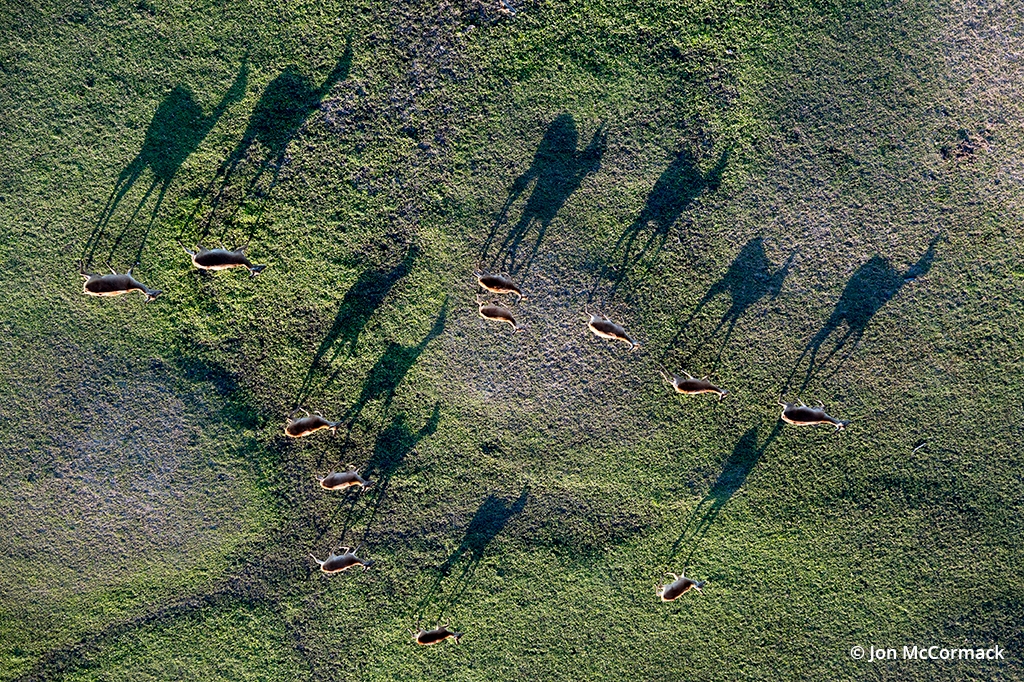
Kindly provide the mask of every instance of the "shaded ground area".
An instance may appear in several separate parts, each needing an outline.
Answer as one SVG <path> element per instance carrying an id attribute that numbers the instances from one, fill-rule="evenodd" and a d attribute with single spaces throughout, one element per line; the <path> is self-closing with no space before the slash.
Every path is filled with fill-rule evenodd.
<path id="1" fill-rule="evenodd" d="M 654 259 L 663 247 L 673 227 L 696 198 L 704 192 L 716 192 L 727 164 L 730 150 L 722 151 L 715 165 L 706 173 L 701 172 L 697 160 L 689 147 L 684 147 L 662 173 L 652 189 L 640 214 L 632 224 L 623 230 L 611 250 L 601 273 L 591 290 L 589 301 L 594 301 L 597 291 L 602 292 L 600 299 L 603 303 L 611 300 L 630 277 L 631 270 L 646 259 Z M 649 266 L 642 273 L 632 276 L 641 281 L 651 271 Z M 646 240 L 642 237 L 652 228 Z"/>
<path id="2" fill-rule="evenodd" d="M 118 254 L 117 262 L 124 263 L 122 271 L 133 263 L 141 261 L 147 238 L 156 219 L 168 188 L 184 162 L 201 143 L 230 106 L 243 98 L 246 90 L 249 70 L 248 61 L 243 61 L 235 80 L 223 97 L 209 114 L 205 114 L 186 85 L 177 85 L 159 105 L 148 128 L 142 148 L 133 160 L 120 174 L 92 233 L 83 248 L 82 258 L 89 264 L 93 260 L 100 245 L 105 239 L 110 220 L 122 201 L 147 169 L 151 170 L 152 182 L 112 242 L 103 262 L 112 262 Z M 159 192 L 148 221 L 140 234 L 134 222 L 152 194 L 159 186 Z M 119 253 L 122 243 L 133 245 L 137 242 L 137 249 Z"/>
<path id="3" fill-rule="evenodd" d="M 718 363 L 738 321 L 753 305 L 770 295 L 773 299 L 779 294 L 788 273 L 793 259 L 792 254 L 783 266 L 776 268 L 766 257 L 763 238 L 759 237 L 747 241 L 721 278 L 711 286 L 690 314 L 681 324 L 675 335 L 668 345 L 669 349 L 680 347 L 685 351 L 684 367 L 707 345 L 721 334 L 721 339 L 714 362 Z M 714 328 L 693 340 L 689 331 L 693 321 L 711 301 L 724 294 L 729 296 L 730 304 Z"/>
<path id="4" fill-rule="evenodd" d="M 324 336 L 307 372 L 302 384 L 295 397 L 294 403 L 297 407 L 316 397 L 336 377 L 337 371 L 325 378 L 321 377 L 346 349 L 349 357 L 355 354 L 359 335 L 374 312 L 381 304 L 395 285 L 408 274 L 419 252 L 417 247 L 411 246 L 400 263 L 388 269 L 375 268 L 364 271 L 343 297 L 333 324 Z M 323 380 L 324 387 L 317 386 L 317 382 Z"/>
<path id="5" fill-rule="evenodd" d="M 584 150 L 576 150 L 579 136 L 573 115 L 562 113 L 551 123 L 539 145 L 529 168 L 516 179 L 509 191 L 508 196 L 481 250 L 480 259 L 490 262 L 491 270 L 515 273 L 528 269 L 536 257 L 550 225 L 559 211 L 588 175 L 595 173 L 600 167 L 600 162 L 607 145 L 607 133 L 601 125 L 595 132 Z M 493 255 L 490 251 L 512 207 L 529 186 L 534 183 L 517 223 L 509 227 Z M 527 253 L 519 254 L 525 240 Z"/>
<path id="6" fill-rule="evenodd" d="M 897 271 L 882 257 L 874 256 L 858 268 L 847 284 L 829 319 L 809 343 L 796 362 L 782 390 L 782 394 L 787 394 L 791 388 L 790 383 L 802 362 L 807 358 L 807 368 L 802 382 L 797 391 L 802 393 L 819 372 L 832 361 L 835 355 L 847 349 L 836 361 L 832 374 L 838 371 L 838 365 L 847 359 L 857 346 L 873 316 L 909 282 L 928 273 L 934 260 L 936 243 L 941 239 L 941 235 L 932 239 L 926 251 L 917 262 L 903 273 Z M 818 353 L 829 338 L 833 338 L 833 346 L 826 356 L 819 361 Z M 836 334 L 844 324 L 846 329 L 842 335 Z"/>
<path id="7" fill-rule="evenodd" d="M 162 361 L 119 358 L 53 338 L 55 353 L 45 367 L 35 366 L 19 378 L 25 390 L 10 400 L 2 426 L 6 436 L 0 450 L 0 466 L 7 484 L 0 496 L 0 518 L 6 530 L 0 537 L 0 573 L 19 599 L 33 606 L 18 617 L 33 623 L 38 612 L 91 603 L 111 590 L 124 594 L 109 606 L 111 613 L 129 614 L 140 608 L 138 584 L 174 586 L 248 539 L 261 522 L 262 512 L 253 495 L 253 484 L 235 452 L 218 448 L 212 440 L 219 431 L 220 413 L 195 384 L 188 389 Z M 31 439 L 11 437 L 14 430 L 30 428 Z M 16 410 L 20 415 L 16 423 L 10 419 Z M 60 641 L 59 631 L 49 636 Z"/>

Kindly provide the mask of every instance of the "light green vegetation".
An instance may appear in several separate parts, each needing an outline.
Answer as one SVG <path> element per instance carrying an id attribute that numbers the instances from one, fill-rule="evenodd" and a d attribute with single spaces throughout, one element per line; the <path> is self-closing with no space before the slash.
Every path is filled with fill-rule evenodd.
<path id="1" fill-rule="evenodd" d="M 357 679 L 373 680 L 1018 679 L 1024 643 L 1021 441 L 1022 346 L 1021 129 L 1019 12 L 986 4 L 930 2 L 516 2 L 517 16 L 502 16 L 496 3 L 144 2 L 19 5 L 0 18 L 0 255 L 3 259 L 0 440 L 0 680 Z M 529 297 L 513 311 L 528 331 L 517 335 L 476 315 L 474 268 L 509 271 Z M 855 662 L 848 654 L 854 646 L 1004 646 L 1007 662 Z M 79 258 L 99 272 L 106 262 L 164 293 L 155 301 L 82 295 Z M 197 272 L 179 245 L 248 246 L 263 274 Z M 778 398 L 820 400 L 849 429 L 799 429 L 778 423 Z M 660 365 L 710 377 L 731 392 L 725 399 L 676 397 L 658 375 Z M 311 560 L 343 542 L 377 562 L 369 571 L 324 577 Z M 320 491 L 313 477 L 353 462 L 377 484 L 364 494 Z M 644 344 L 633 352 L 587 333 L 583 309 L 604 311 Z M 296 404 L 347 424 L 291 442 L 281 430 Z M 460 646 L 415 647 L 407 628 L 448 621 L 465 635 Z M 654 596 L 665 571 L 683 571 L 708 585 L 669 605 Z"/>

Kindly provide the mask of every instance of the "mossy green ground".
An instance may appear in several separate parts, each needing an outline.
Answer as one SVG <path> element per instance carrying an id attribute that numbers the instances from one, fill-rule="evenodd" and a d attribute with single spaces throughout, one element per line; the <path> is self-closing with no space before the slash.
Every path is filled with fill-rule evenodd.
<path id="1" fill-rule="evenodd" d="M 419 679 L 1020 679 L 1024 639 L 1022 416 L 1021 124 L 1019 7 L 981 2 L 516 2 L 514 18 L 493 3 L 143 2 L 9 6 L 0 20 L 0 210 L 4 286 L 0 429 L 0 680 Z M 476 263 L 511 272 L 529 297 L 513 310 L 528 331 L 514 335 L 476 315 Z M 855 661 L 851 646 L 991 647 L 1005 647 L 1005 662 Z M 165 293 L 146 306 L 137 294 L 106 300 L 82 296 L 79 259 L 98 272 L 107 262 Z M 196 272 L 178 243 L 248 247 L 263 274 Z M 821 400 L 848 430 L 781 426 L 777 399 Z M 731 394 L 677 399 L 657 374 L 660 366 L 710 376 Z M 357 543 L 375 564 L 368 572 L 321 576 L 310 556 Z M 363 494 L 320 491 L 313 476 L 349 463 L 364 467 L 377 485 Z M 302 404 L 346 425 L 295 442 L 283 437 L 284 417 Z M 643 342 L 635 352 L 587 333 L 583 309 L 604 311 Z M 461 646 L 415 647 L 407 628 L 447 621 L 465 634 Z M 668 605 L 653 594 L 665 571 L 685 571 L 708 585 Z"/>

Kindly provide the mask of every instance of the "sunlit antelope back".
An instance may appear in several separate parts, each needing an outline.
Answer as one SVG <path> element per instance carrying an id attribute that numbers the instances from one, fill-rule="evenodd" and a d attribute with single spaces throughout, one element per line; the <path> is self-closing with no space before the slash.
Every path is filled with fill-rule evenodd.
<path id="1" fill-rule="evenodd" d="M 656 589 L 656 593 L 664 602 L 672 601 L 678 598 L 691 589 L 695 589 L 701 593 L 701 588 L 705 585 L 705 581 L 698 582 L 686 577 L 685 578 L 685 571 L 680 576 L 673 573 L 665 573 L 673 578 L 672 582 Z"/>
<path id="2" fill-rule="evenodd" d="M 221 249 L 208 249 L 198 244 L 198 252 L 191 251 L 183 246 L 182 248 L 192 257 L 192 262 L 196 268 L 207 270 L 223 270 L 238 267 L 243 267 L 249 270 L 251 278 L 255 276 L 268 266 L 266 265 L 255 265 L 250 262 L 244 253 L 246 245 L 233 250 Z"/>
<path id="3" fill-rule="evenodd" d="M 323 418 L 318 410 L 312 415 L 306 410 L 301 408 L 292 412 L 285 427 L 284 431 L 286 435 L 295 438 L 307 436 L 322 429 L 329 429 L 334 433 L 342 422 L 331 422 Z M 294 419 L 294 415 L 299 411 L 305 412 L 306 416 L 298 419 Z"/>
<path id="4" fill-rule="evenodd" d="M 800 399 L 797 403 L 790 403 L 778 402 L 782 409 L 780 417 L 784 422 L 797 426 L 806 426 L 822 424 L 829 424 L 834 426 L 837 431 L 845 428 L 851 422 L 847 421 L 841 421 L 832 417 L 825 412 L 823 404 L 819 402 L 819 408 L 813 408 L 806 405 Z"/>
<path id="5" fill-rule="evenodd" d="M 514 294 L 518 296 L 517 301 L 521 301 L 524 297 L 520 289 L 508 278 L 501 275 L 485 274 L 480 267 L 473 273 L 477 276 L 478 284 L 487 291 L 496 294 Z"/>
<path id="6" fill-rule="evenodd" d="M 635 341 L 628 335 L 623 327 L 613 322 L 607 316 L 585 312 L 584 314 L 589 316 L 588 327 L 595 335 L 602 338 L 621 341 L 629 346 L 628 350 L 632 350 L 641 344 Z"/>
<path id="7" fill-rule="evenodd" d="M 136 291 L 141 292 L 145 297 L 146 304 L 153 300 L 163 292 L 152 289 L 134 279 L 131 274 L 134 266 L 125 273 L 119 274 L 111 268 L 111 274 L 105 275 L 90 273 L 85 270 L 85 264 L 83 260 L 80 264 L 80 273 L 84 280 L 84 293 L 88 295 L 106 297 L 115 296 Z"/>
<path id="8" fill-rule="evenodd" d="M 355 553 L 359 551 L 359 546 L 354 550 L 347 546 L 343 546 L 333 550 L 329 556 L 323 561 L 317 559 L 314 555 L 310 554 L 311 558 L 318 563 L 320 570 L 326 574 L 332 574 L 346 571 L 356 566 L 361 566 L 364 572 L 375 563 L 371 560 L 364 560 L 357 557 Z M 338 550 L 342 550 L 339 555 Z"/>
<path id="9" fill-rule="evenodd" d="M 449 638 L 453 638 L 456 644 L 460 644 L 460 640 L 464 633 L 461 633 L 450 630 L 450 625 L 446 625 L 430 630 L 424 630 L 419 624 L 417 630 L 409 629 L 418 645 L 433 645 L 441 642 Z"/>
<path id="10" fill-rule="evenodd" d="M 674 374 L 669 374 L 665 370 L 661 370 L 661 374 L 666 381 L 673 386 L 674 390 L 678 393 L 689 395 L 694 395 L 706 393 L 714 393 L 718 395 L 720 400 L 730 392 L 720 388 L 711 383 L 706 376 L 700 379 L 695 378 L 687 372 L 682 371 L 686 378 L 684 379 Z"/>
<path id="11" fill-rule="evenodd" d="M 488 320 L 508 323 L 512 328 L 512 333 L 523 331 L 524 328 L 519 326 L 510 310 L 493 302 L 483 302 L 478 299 L 477 302 L 480 316 Z"/>
<path id="12" fill-rule="evenodd" d="M 343 490 L 352 487 L 359 487 L 361 491 L 373 486 L 373 481 L 368 480 L 363 478 L 359 475 L 358 471 L 353 465 L 349 465 L 349 469 L 344 472 L 333 472 L 329 473 L 324 477 L 317 479 L 321 487 L 328 490 Z"/>

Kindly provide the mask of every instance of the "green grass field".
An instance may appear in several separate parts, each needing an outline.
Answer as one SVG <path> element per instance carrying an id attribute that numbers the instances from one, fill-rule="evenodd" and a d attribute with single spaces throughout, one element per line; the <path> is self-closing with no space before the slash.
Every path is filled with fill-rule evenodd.
<path id="1" fill-rule="evenodd" d="M 0 680 L 1024 680 L 1024 457 L 1020 453 L 1024 367 L 1022 11 L 1011 3 L 935 0 L 671 0 L 655 2 L 511 0 L 514 17 L 495 2 L 77 2 L 10 3 L 0 18 L 0 248 L 5 295 L 0 310 Z M 525 333 L 480 318 L 475 303 L 475 267 L 508 272 L 528 296 L 512 308 Z M 852 647 L 998 647 L 1005 661 L 854 660 Z M 93 272 L 129 269 L 160 298 L 83 296 L 80 260 Z M 181 247 L 247 245 L 263 273 L 197 271 Z M 778 399 L 820 401 L 849 428 L 798 428 L 780 423 Z M 326 577 L 308 555 L 359 543 L 372 568 Z M 337 431 L 288 440 L 282 429 L 296 405 L 344 422 Z M 314 476 L 353 463 L 376 483 L 366 493 L 321 491 Z M 710 376 L 729 396 L 675 396 L 659 367 Z M 643 343 L 635 351 L 589 334 L 583 310 L 603 311 Z M 418 648 L 407 630 L 420 622 L 464 631 L 461 643 Z M 707 584 L 672 603 L 659 602 L 654 588 L 681 571 Z"/>

